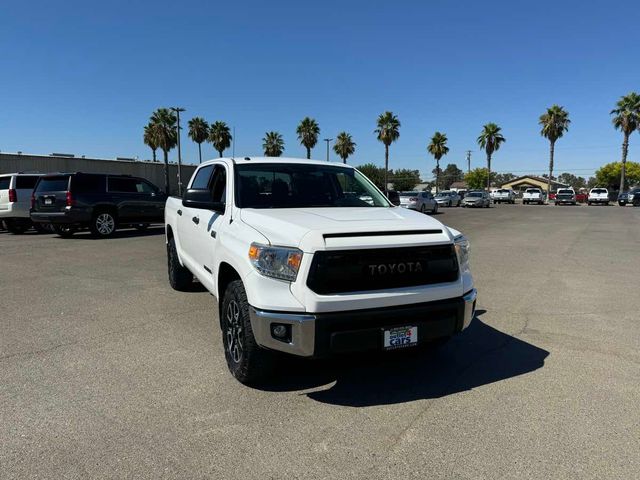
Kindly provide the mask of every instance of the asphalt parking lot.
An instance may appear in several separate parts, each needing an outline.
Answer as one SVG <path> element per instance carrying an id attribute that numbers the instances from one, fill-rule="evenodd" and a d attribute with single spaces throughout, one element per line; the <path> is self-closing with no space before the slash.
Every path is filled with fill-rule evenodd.
<path id="1" fill-rule="evenodd" d="M 499 205 L 490 209 L 443 209 L 437 218 L 469 235 L 472 247 L 472 267 L 479 292 L 479 313 L 470 328 L 433 355 L 379 356 L 324 362 L 293 361 L 280 367 L 281 377 L 265 390 L 245 388 L 229 375 L 224 361 L 214 299 L 207 292 L 174 293 L 167 283 L 164 240 L 161 227 L 143 234 L 123 231 L 110 240 L 94 240 L 84 233 L 67 240 L 51 235 L 0 235 L 2 277 L 0 289 L 0 478 L 197 478 L 242 479 L 314 478 L 323 479 L 433 478 L 557 478 L 570 479 L 637 478 L 640 467 L 640 297 L 640 208 Z"/>

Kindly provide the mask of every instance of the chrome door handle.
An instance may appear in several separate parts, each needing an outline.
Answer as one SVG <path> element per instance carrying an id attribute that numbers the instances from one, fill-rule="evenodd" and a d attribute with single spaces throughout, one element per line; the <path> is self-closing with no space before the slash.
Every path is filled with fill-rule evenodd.
<path id="1" fill-rule="evenodd" d="M 199 217 L 195 216 L 192 219 L 192 220 L 195 224 L 199 224 Z"/>

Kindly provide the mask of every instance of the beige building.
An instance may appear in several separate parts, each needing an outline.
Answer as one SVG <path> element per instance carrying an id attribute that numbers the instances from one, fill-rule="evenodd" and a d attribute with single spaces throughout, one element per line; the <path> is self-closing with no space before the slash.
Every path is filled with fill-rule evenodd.
<path id="1" fill-rule="evenodd" d="M 546 192 L 548 183 L 546 178 L 530 175 L 526 175 L 514 179 L 502 185 L 501 188 L 510 189 L 521 192 L 529 188 L 539 188 Z M 568 185 L 552 180 L 551 183 L 551 190 L 554 191 L 560 188 L 568 187 Z"/>

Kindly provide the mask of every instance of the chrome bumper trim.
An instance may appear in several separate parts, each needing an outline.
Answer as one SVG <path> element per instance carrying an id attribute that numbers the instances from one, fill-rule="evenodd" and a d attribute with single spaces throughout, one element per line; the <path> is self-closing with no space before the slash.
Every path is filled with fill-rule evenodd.
<path id="1" fill-rule="evenodd" d="M 470 324 L 474 317 L 475 313 L 477 295 L 477 291 L 475 288 L 463 296 L 464 306 L 464 314 L 462 330 L 466 329 Z"/>
<path id="2" fill-rule="evenodd" d="M 277 312 L 269 312 L 250 307 L 249 311 L 252 330 L 257 343 L 261 346 L 269 349 L 276 350 L 300 356 L 308 357 L 313 355 L 315 346 L 315 322 L 316 318 L 315 315 Z M 274 339 L 271 335 L 271 323 L 278 323 L 291 325 L 292 338 L 290 343 L 284 342 Z"/>

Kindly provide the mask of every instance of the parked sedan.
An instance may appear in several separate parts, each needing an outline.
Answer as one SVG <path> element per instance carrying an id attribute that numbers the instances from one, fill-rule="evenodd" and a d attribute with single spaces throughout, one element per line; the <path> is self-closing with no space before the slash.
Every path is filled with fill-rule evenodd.
<path id="1" fill-rule="evenodd" d="M 414 191 L 412 192 L 401 192 L 399 195 L 401 207 L 419 211 L 423 213 L 429 212 L 436 213 L 438 209 L 438 204 L 431 193 L 427 192 L 420 192 Z"/>
<path id="2" fill-rule="evenodd" d="M 461 197 L 457 193 L 453 191 L 444 191 L 436 194 L 435 199 L 439 206 L 454 207 L 460 206 L 461 201 Z"/>
<path id="3" fill-rule="evenodd" d="M 462 201 L 461 206 L 464 207 L 480 207 L 489 208 L 491 203 L 490 197 L 488 193 L 484 191 L 471 191 L 466 195 Z"/>

